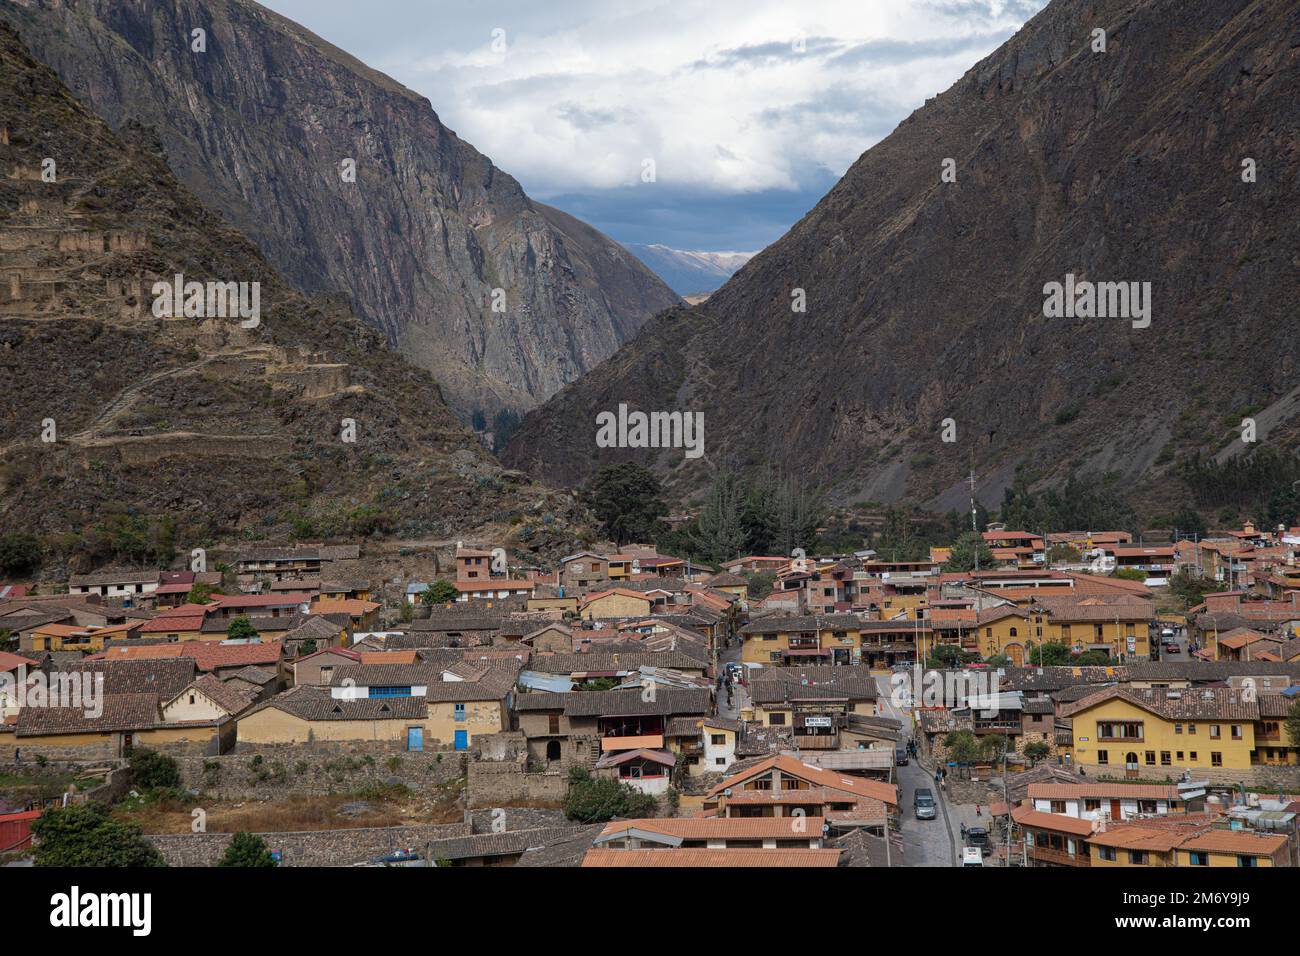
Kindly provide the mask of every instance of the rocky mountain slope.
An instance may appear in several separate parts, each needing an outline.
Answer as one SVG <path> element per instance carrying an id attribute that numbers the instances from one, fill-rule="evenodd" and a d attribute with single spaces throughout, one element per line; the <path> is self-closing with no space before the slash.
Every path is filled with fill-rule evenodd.
<path id="1" fill-rule="evenodd" d="M 433 372 L 463 421 L 473 410 L 528 409 L 612 353 L 650 315 L 677 302 L 670 290 L 625 249 L 572 217 L 529 200 L 517 182 L 441 123 L 428 101 L 302 28 L 248 0 L 2 0 L 0 15 L 14 25 L 37 58 L 54 67 L 74 94 L 116 129 L 131 119 L 156 127 L 174 173 L 209 207 L 225 214 L 290 282 L 307 293 L 337 291 L 348 295 L 354 310 L 413 361 Z M 355 161 L 355 182 L 344 181 L 344 160 Z M 194 50 L 194 29 L 203 29 L 204 52 Z M 495 289 L 505 294 L 493 312 Z"/>
<path id="2" fill-rule="evenodd" d="M 175 180 L 149 131 L 129 124 L 118 135 L 82 106 L 48 68 L 32 59 L 11 29 L 0 22 L 0 381 L 0 529 L 40 534 L 52 549 L 86 561 L 142 553 L 141 536 L 161 536 L 182 545 L 237 533 L 258 537 L 385 533 L 416 536 L 444 534 L 551 506 L 547 492 L 500 468 L 449 409 L 429 373 L 407 362 L 337 300 L 308 300 L 288 285 L 249 242 Z M 208 316 L 162 317 L 160 283 L 174 283 L 178 273 L 188 282 L 247 282 L 247 306 L 257 283 L 258 312 L 224 318 L 205 303 Z"/>
<path id="3" fill-rule="evenodd" d="M 603 460 L 634 460 L 653 464 L 684 492 L 702 486 L 711 465 L 776 463 L 832 490 L 838 500 L 910 500 L 948 509 L 965 501 L 972 461 L 983 501 L 994 505 L 1019 468 L 1039 484 L 1110 472 L 1175 498 L 1177 463 L 1188 454 L 1231 446 L 1244 410 L 1260 410 L 1261 441 L 1293 448 L 1300 428 L 1287 394 L 1300 380 L 1300 216 L 1300 6 L 1290 0 L 1055 0 L 1015 36 L 860 157 L 817 207 L 700 307 L 661 314 L 613 357 L 527 416 L 503 459 L 556 481 L 580 482 Z M 692 463 L 678 450 L 596 449 L 595 415 L 623 403 L 645 410 L 700 410 L 706 419 L 706 457 Z M 1150 282 L 1152 307 L 1148 327 L 1124 318 L 1047 318 L 1045 288 L 1070 274 L 1081 282 Z M 1105 30 L 1105 52 L 1094 51 L 1094 30 Z M 942 181 L 948 158 L 956 182 Z M 791 308 L 802 293 L 807 312 Z"/>
<path id="4" fill-rule="evenodd" d="M 682 295 L 712 292 L 722 285 L 752 257 L 753 253 L 733 252 L 715 252 L 680 250 L 661 244 L 628 244 L 628 248 L 670 286 L 676 292 Z"/>

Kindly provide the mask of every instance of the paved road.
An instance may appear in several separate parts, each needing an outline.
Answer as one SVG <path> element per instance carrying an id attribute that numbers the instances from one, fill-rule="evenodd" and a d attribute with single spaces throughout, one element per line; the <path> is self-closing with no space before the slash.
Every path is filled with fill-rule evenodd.
<path id="1" fill-rule="evenodd" d="M 741 684 L 737 683 L 733 685 L 732 703 L 728 705 L 725 690 L 719 691 L 717 695 L 718 712 L 720 716 L 731 719 L 739 719 L 739 715 L 742 708 L 749 706 L 749 697 L 748 692 Z M 727 663 L 733 661 L 740 662 L 742 647 L 739 641 L 722 651 L 719 657 L 719 667 L 724 668 Z"/>
<path id="2" fill-rule="evenodd" d="M 932 774 L 914 760 L 896 770 L 896 782 L 899 787 L 901 827 L 904 850 L 903 859 L 894 864 L 908 866 L 957 866 L 958 842 L 953 829 L 961 824 L 951 816 L 948 802 L 934 782 Z M 881 715 L 902 721 L 904 739 L 910 738 L 912 731 L 911 709 L 903 702 L 896 704 L 891 698 L 892 687 L 888 676 L 878 675 L 876 679 L 879 691 L 878 708 Z M 935 794 L 938 812 L 934 820 L 916 820 L 912 805 L 913 795 L 918 788 L 928 788 Z"/>

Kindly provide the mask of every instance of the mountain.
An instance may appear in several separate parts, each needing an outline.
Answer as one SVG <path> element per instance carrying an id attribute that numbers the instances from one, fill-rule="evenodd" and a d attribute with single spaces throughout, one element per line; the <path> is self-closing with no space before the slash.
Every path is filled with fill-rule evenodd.
<path id="1" fill-rule="evenodd" d="M 129 122 L 116 134 L 75 99 L 51 70 L 31 58 L 13 30 L 0 22 L 0 378 L 0 529 L 41 535 L 51 550 L 83 565 L 114 558 L 165 555 L 170 542 L 200 542 L 224 535 L 446 534 L 500 518 L 548 494 L 500 467 L 453 414 L 428 372 L 408 363 L 336 298 L 309 300 L 284 281 L 252 244 L 175 180 L 151 131 Z M 179 274 L 185 283 L 246 283 L 228 290 L 248 308 L 233 317 L 218 297 L 186 299 L 170 310 L 164 296 Z M 204 316 L 183 317 L 186 302 L 202 304 Z"/>
<path id="2" fill-rule="evenodd" d="M 754 253 L 734 252 L 712 252 L 677 250 L 661 244 L 626 244 L 628 248 L 675 292 L 684 295 L 712 292 L 722 285 L 752 257 Z"/>
<path id="3" fill-rule="evenodd" d="M 964 504 L 972 465 L 982 501 L 995 505 L 1018 472 L 1035 487 L 1108 474 L 1160 505 L 1187 500 L 1177 478 L 1184 458 L 1233 446 L 1245 410 L 1255 410 L 1261 444 L 1292 448 L 1300 437 L 1299 404 L 1286 396 L 1300 381 L 1300 216 L 1300 6 L 1290 0 L 1054 0 L 1008 41 L 861 156 L 815 208 L 697 309 L 673 309 L 647 323 L 632 342 L 525 418 L 502 459 L 555 481 L 581 482 L 603 461 L 630 460 L 653 465 L 684 495 L 702 487 L 712 466 L 780 467 L 828 490 L 834 501 L 911 501 L 943 509 Z M 597 449 L 595 416 L 623 402 L 632 410 L 697 410 L 705 418 L 705 457 L 690 460 L 680 450 Z M 1048 317 L 1050 284 L 1150 282 L 1150 320 Z M 1105 52 L 1093 52 L 1094 30 L 1105 30 Z M 945 159 L 952 159 L 957 181 L 942 182 Z"/>
<path id="4" fill-rule="evenodd" d="M 528 409 L 612 353 L 648 316 L 677 302 L 677 297 L 628 251 L 574 218 L 530 200 L 517 182 L 441 123 L 428 101 L 296 24 L 248 0 L 5 0 L 0 9 L 38 59 L 54 67 L 74 94 L 115 129 L 132 119 L 156 128 L 173 171 L 205 204 L 228 217 L 301 292 L 343 292 L 356 312 L 417 364 L 433 372 L 449 401 L 465 420 L 474 410 Z M 355 161 L 355 182 L 344 181 L 343 161 Z M 203 52 L 195 51 L 194 29 L 203 29 Z"/>

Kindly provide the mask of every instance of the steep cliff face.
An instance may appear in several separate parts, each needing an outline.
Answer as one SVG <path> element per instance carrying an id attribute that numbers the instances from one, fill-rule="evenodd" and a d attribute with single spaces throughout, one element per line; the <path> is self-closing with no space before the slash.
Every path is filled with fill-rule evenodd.
<path id="1" fill-rule="evenodd" d="M 558 481 L 579 482 L 602 460 L 650 462 L 686 491 L 707 479 L 708 463 L 779 464 L 829 488 L 842 500 L 911 500 L 948 508 L 968 494 L 961 479 L 973 461 L 984 501 L 995 504 L 1019 466 L 1044 483 L 1074 473 L 1114 472 L 1157 489 L 1184 454 L 1230 445 L 1243 408 L 1280 407 L 1262 440 L 1287 444 L 1299 430 L 1292 403 L 1278 402 L 1297 382 L 1300 275 L 1300 6 L 1289 0 L 1056 0 L 1010 40 L 864 154 L 815 209 L 696 310 L 661 314 L 614 356 L 526 417 L 504 459 Z M 691 463 L 678 451 L 596 449 L 594 416 L 622 401 L 646 409 L 696 409 L 706 415 L 706 459 Z M 1081 282 L 1150 282 L 1151 320 L 1046 317 L 1044 288 L 1071 274 Z M 1106 52 L 1092 50 L 1095 29 L 1106 30 Z M 1242 180 L 1246 159 L 1254 159 L 1255 181 Z M 945 442 L 944 419 L 952 419 L 956 441 Z M 941 179 L 948 158 L 957 180 Z M 791 309 L 802 293 L 807 312 Z"/>
<path id="2" fill-rule="evenodd" d="M 153 533 L 192 543 L 247 530 L 263 535 L 447 534 L 524 509 L 549 495 L 503 471 L 449 409 L 428 372 L 408 363 L 338 301 L 309 300 L 287 285 L 252 244 L 176 182 L 149 130 L 129 124 L 117 135 L 75 100 L 50 69 L 32 59 L 10 27 L 0 22 L 0 381 L 0 528 L 44 534 L 52 546 L 89 561 L 134 552 L 133 538 Z M 244 283 L 237 296 L 205 302 L 202 316 L 165 308 L 157 283 L 174 284 L 177 273 L 187 282 Z M 231 311 L 235 300 L 249 307 L 242 315 Z"/>
<path id="3" fill-rule="evenodd" d="M 592 228 L 528 199 L 517 182 L 441 123 L 427 101 L 302 28 L 248 0 L 4 0 L 0 14 L 18 29 L 34 56 L 53 67 L 76 96 L 115 128 L 132 119 L 157 127 L 173 172 L 209 206 L 225 214 L 297 288 L 307 292 L 340 291 L 348 296 L 355 310 L 417 364 L 432 371 L 462 417 L 474 409 L 528 409 L 613 352 L 649 315 L 678 301 L 671 291 L 633 256 Z M 194 29 L 204 29 L 205 52 L 192 49 Z M 355 162 L 355 182 L 345 181 L 342 163 Z"/>

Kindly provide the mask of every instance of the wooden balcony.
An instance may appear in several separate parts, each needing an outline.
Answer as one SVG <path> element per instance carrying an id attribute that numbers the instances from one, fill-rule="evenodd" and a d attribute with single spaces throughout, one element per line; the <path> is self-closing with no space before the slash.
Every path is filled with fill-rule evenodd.
<path id="1" fill-rule="evenodd" d="M 830 735 L 799 735 L 795 734 L 794 740 L 797 747 L 803 750 L 836 750 L 839 746 L 839 739 L 838 734 Z"/>
<path id="2" fill-rule="evenodd" d="M 1077 853 L 1071 856 L 1067 851 L 1033 846 L 1026 848 L 1029 861 L 1054 866 L 1085 867 L 1090 866 L 1090 856 L 1086 853 Z"/>
<path id="3" fill-rule="evenodd" d="M 664 745 L 664 737 L 661 733 L 653 735 L 625 736 L 613 736 L 601 738 L 601 746 L 602 752 L 620 751 L 635 749 L 662 749 Z"/>

